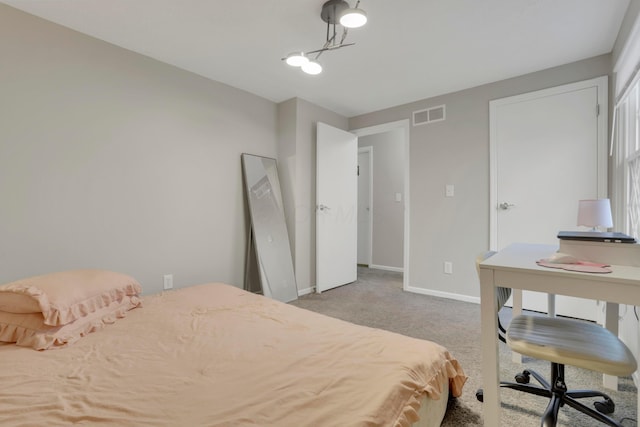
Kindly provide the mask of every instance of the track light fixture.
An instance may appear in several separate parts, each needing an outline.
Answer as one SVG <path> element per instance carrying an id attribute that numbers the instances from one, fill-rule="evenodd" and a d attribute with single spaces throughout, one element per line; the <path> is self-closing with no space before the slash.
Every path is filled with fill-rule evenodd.
<path id="1" fill-rule="evenodd" d="M 367 16 L 365 12 L 357 7 L 357 4 L 356 7 L 345 10 L 341 16 L 339 21 L 342 26 L 348 28 L 357 28 L 361 27 L 365 25 L 367 21 Z"/>
<path id="2" fill-rule="evenodd" d="M 302 71 L 308 74 L 315 75 L 322 72 L 322 67 L 318 61 L 319 56 L 326 51 L 339 49 L 345 47 L 354 45 L 356 43 L 345 43 L 349 28 L 357 28 L 363 26 L 367 21 L 367 15 L 363 10 L 358 8 L 360 0 L 357 0 L 354 8 L 351 8 L 347 2 L 343 0 L 329 0 L 323 4 L 321 12 L 321 19 L 327 23 L 326 40 L 323 46 L 319 49 L 307 52 L 294 52 L 281 59 L 289 65 L 295 67 L 300 67 Z M 343 27 L 341 36 L 338 39 L 338 24 Z"/>

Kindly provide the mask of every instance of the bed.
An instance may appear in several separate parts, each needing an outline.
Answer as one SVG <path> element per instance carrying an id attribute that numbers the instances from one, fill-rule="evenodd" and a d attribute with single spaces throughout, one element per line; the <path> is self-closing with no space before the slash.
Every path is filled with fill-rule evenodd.
<path id="1" fill-rule="evenodd" d="M 84 328 L 79 335 L 44 340 L 47 349 L 37 351 L 34 341 L 0 344 L 0 426 L 53 426 L 75 424 L 121 426 L 438 426 L 444 416 L 448 394 L 460 396 L 466 377 L 457 360 L 443 347 L 435 343 L 356 325 L 295 307 L 224 284 L 212 283 L 141 297 L 138 289 L 112 296 L 111 300 L 93 303 L 94 309 L 122 303 L 121 297 L 127 299 L 127 307 Z M 11 341 L 10 335 L 25 330 L 26 326 L 9 330 L 0 323 L 0 340 Z M 91 310 L 76 308 L 71 325 L 92 314 Z M 43 311 L 35 314 L 41 318 L 65 318 L 64 314 Z M 57 333 L 66 326 L 45 326 Z M 0 311 L 13 308 L 0 301 Z"/>

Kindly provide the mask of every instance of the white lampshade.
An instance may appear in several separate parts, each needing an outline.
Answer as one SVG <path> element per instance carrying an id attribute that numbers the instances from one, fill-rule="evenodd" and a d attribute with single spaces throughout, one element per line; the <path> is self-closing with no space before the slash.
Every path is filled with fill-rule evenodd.
<path id="1" fill-rule="evenodd" d="M 608 228 L 613 227 L 611 208 L 609 199 L 592 199 L 588 200 L 579 200 L 578 217 L 578 226 L 584 226 L 591 227 L 594 229 L 598 227 Z"/>
<path id="2" fill-rule="evenodd" d="M 306 73 L 312 75 L 316 75 L 321 73 L 322 71 L 322 67 L 319 63 L 315 61 L 309 60 L 309 61 L 303 64 L 302 63 L 301 69 Z"/>
<path id="3" fill-rule="evenodd" d="M 295 52 L 288 55 L 287 56 L 285 61 L 288 65 L 296 67 L 299 67 L 309 62 L 309 59 L 307 58 L 303 52 Z"/>
<path id="4" fill-rule="evenodd" d="M 357 28 L 365 25 L 367 21 L 367 17 L 366 12 L 360 9 L 356 8 L 349 8 L 344 11 L 340 17 L 339 21 L 341 25 L 347 28 Z"/>

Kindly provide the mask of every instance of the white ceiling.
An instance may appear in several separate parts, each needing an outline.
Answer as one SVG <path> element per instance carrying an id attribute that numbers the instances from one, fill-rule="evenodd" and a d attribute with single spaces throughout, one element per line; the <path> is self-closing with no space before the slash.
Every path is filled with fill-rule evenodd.
<path id="1" fill-rule="evenodd" d="M 309 76 L 284 64 L 282 57 L 294 50 L 310 51 L 321 47 L 326 38 L 326 24 L 319 18 L 323 0 L 0 0 L 8 5 L 131 50 L 277 102 L 299 97 L 349 117 L 528 73 L 610 52 L 630 0 L 361 0 L 360 7 L 368 13 L 369 23 L 363 28 L 350 30 L 347 40 L 357 45 L 322 54 L 320 59 L 325 71 L 317 76 Z"/>

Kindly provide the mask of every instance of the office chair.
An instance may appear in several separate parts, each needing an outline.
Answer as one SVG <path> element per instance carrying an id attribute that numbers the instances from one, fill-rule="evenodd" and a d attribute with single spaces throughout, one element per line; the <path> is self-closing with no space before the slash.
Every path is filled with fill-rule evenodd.
<path id="1" fill-rule="evenodd" d="M 624 427 L 620 423 L 606 415 L 614 412 L 615 404 L 607 394 L 593 390 L 568 390 L 565 381 L 565 364 L 596 371 L 606 374 L 618 376 L 626 376 L 632 374 L 637 368 L 636 360 L 624 343 L 608 330 L 594 323 L 570 319 L 543 316 L 521 315 L 514 318 L 506 329 L 501 325 L 498 315 L 499 338 L 515 352 L 538 359 L 551 361 L 551 378 L 548 382 L 543 376 L 532 370 L 525 370 L 515 376 L 516 382 L 500 382 L 500 387 L 512 389 L 548 398 L 550 402 L 541 418 L 541 427 L 556 427 L 559 409 L 565 404 L 605 424 L 616 427 Z M 501 310 L 511 293 L 511 289 L 498 287 L 496 291 L 497 297 L 497 312 Z M 595 410 L 578 401 L 579 398 L 600 397 L 604 399 L 594 402 Z M 490 251 L 478 257 L 476 267 L 484 260 L 496 253 Z M 475 394 L 479 401 L 483 401 L 483 393 L 481 389 Z M 534 378 L 540 385 L 530 384 L 530 376 Z"/>

